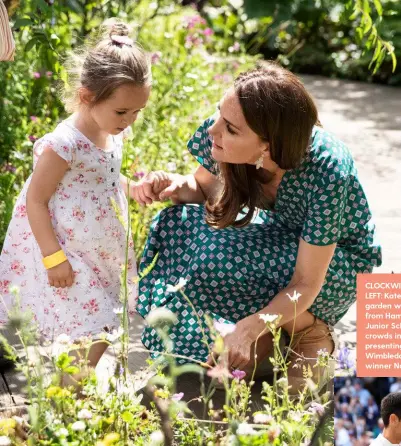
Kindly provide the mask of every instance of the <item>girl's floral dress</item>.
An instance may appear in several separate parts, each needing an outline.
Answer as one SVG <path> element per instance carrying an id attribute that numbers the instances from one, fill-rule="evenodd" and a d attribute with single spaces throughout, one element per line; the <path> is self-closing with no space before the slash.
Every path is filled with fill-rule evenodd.
<path id="1" fill-rule="evenodd" d="M 56 129 L 36 142 L 34 148 L 34 167 L 45 146 L 50 147 L 69 164 L 69 168 L 57 188 L 48 205 L 52 223 L 59 242 L 73 268 L 75 279 L 72 287 L 58 288 L 49 286 L 47 272 L 42 263 L 42 255 L 29 224 L 26 207 L 26 198 L 31 176 L 26 183 L 16 203 L 0 259 L 0 293 L 9 309 L 15 299 L 8 289 L 14 285 L 18 287 L 23 310 L 31 310 L 43 336 L 50 339 L 63 332 L 75 339 L 84 336 L 99 334 L 105 328 L 109 330 L 119 325 L 118 309 L 122 306 L 120 299 L 120 277 L 128 252 L 128 309 L 133 312 L 138 287 L 130 280 L 136 276 L 136 265 L 131 237 L 127 248 L 128 206 L 119 178 L 122 158 L 123 138 L 121 134 L 115 137 L 113 149 L 106 150 L 100 149 L 82 134 L 69 119 L 59 124 Z M 113 198 L 125 221 L 125 226 L 119 220 L 112 204 Z M 7 313 L 2 305 L 0 309 L 0 324 L 7 322 Z"/>

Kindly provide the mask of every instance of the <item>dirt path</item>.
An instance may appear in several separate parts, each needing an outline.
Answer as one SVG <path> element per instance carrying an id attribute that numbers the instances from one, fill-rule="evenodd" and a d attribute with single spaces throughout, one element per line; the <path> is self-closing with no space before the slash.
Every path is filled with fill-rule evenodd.
<path id="1" fill-rule="evenodd" d="M 308 90 L 312 93 L 318 104 L 321 120 L 324 127 L 342 139 L 349 147 L 355 159 L 361 180 L 368 198 L 377 227 L 378 236 L 383 248 L 383 265 L 374 272 L 390 272 L 401 273 L 401 89 L 389 87 L 310 76 L 304 76 L 303 80 Z M 356 332 L 356 306 L 353 305 L 345 317 L 335 326 L 341 342 L 348 342 L 355 354 Z"/>

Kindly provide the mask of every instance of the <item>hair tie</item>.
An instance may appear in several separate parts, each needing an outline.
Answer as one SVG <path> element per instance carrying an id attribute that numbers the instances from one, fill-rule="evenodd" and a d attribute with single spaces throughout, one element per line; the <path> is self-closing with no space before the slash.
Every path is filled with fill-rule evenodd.
<path id="1" fill-rule="evenodd" d="M 118 44 L 120 46 L 126 45 L 130 47 L 133 47 L 133 40 L 127 36 L 115 35 L 111 35 L 110 37 L 113 42 Z"/>

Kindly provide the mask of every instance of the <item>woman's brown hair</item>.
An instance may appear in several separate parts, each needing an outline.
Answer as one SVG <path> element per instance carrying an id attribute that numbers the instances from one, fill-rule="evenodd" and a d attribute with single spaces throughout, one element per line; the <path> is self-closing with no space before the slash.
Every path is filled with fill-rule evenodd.
<path id="1" fill-rule="evenodd" d="M 307 151 L 312 131 L 314 125 L 319 124 L 317 110 L 313 100 L 297 76 L 274 62 L 265 62 L 257 68 L 241 74 L 237 78 L 234 83 L 235 92 L 238 98 L 247 124 L 262 140 L 268 142 L 270 146 L 270 157 L 281 168 L 287 170 L 293 169 L 299 166 Z M 218 228 L 224 228 L 229 226 L 242 227 L 248 224 L 252 219 L 256 208 L 264 208 L 266 200 L 263 195 L 262 185 L 267 183 L 272 179 L 272 174 L 263 169 L 257 170 L 255 166 L 246 164 L 240 164 L 220 163 L 220 173 L 223 184 L 222 193 L 214 199 L 208 200 L 206 204 L 207 215 L 206 220 L 209 225 Z M 236 221 L 238 213 L 246 207 L 247 211 L 244 217 Z"/>

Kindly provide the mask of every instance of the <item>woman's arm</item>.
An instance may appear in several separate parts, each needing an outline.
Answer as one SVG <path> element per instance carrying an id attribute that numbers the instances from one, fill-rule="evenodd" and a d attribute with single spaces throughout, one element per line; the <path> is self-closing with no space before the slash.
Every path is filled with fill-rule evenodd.
<path id="1" fill-rule="evenodd" d="M 252 349 L 257 338 L 266 328 L 266 324 L 259 316 L 263 314 L 282 315 L 278 325 L 290 333 L 299 331 L 313 323 L 313 316 L 306 312 L 319 294 L 324 282 L 327 271 L 335 250 L 336 244 L 325 246 L 317 246 L 309 244 L 301 239 L 300 241 L 294 274 L 288 286 L 278 293 L 264 309 L 243 319 L 237 323 L 235 331 L 225 337 L 224 342 L 228 352 L 228 365 L 238 368 L 246 369 L 253 364 Z M 293 296 L 295 292 L 301 295 L 296 305 L 290 299 L 287 294 Z M 209 358 L 209 364 L 213 366 L 213 360 Z M 295 309 L 297 317 L 294 323 Z"/>
<path id="2" fill-rule="evenodd" d="M 175 203 L 202 203 L 215 194 L 220 190 L 221 184 L 217 177 L 202 166 L 199 166 L 194 174 L 182 175 L 163 172 L 152 172 L 140 181 L 131 185 L 131 196 L 141 205 L 151 204 L 155 201 L 162 201 L 170 199 Z"/>

